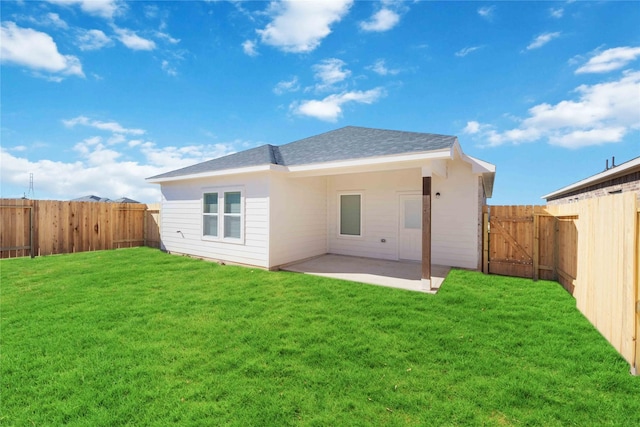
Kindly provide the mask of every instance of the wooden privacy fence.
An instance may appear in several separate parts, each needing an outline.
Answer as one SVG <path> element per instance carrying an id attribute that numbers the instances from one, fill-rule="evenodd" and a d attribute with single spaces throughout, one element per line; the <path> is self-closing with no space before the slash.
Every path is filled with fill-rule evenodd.
<path id="1" fill-rule="evenodd" d="M 46 255 L 140 246 L 160 247 L 159 218 L 159 210 L 158 205 L 115 203 L 51 201 L 16 199 L 0 199 L 0 258 Z"/>
<path id="2" fill-rule="evenodd" d="M 630 364 L 633 372 L 637 374 L 640 366 L 640 298 L 639 292 L 640 270 L 640 215 L 636 193 L 624 193 L 589 199 L 570 204 L 542 206 L 485 206 L 484 220 L 483 272 L 536 279 L 556 280 L 575 297 L 577 307 Z"/>

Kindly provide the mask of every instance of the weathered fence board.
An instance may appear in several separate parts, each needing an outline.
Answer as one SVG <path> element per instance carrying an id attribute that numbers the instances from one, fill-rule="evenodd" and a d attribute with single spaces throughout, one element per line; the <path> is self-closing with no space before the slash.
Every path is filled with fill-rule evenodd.
<path id="1" fill-rule="evenodd" d="M 0 203 L 2 207 L 0 213 L 0 258 L 46 255 L 110 249 L 145 245 L 149 239 L 151 246 L 160 248 L 160 242 L 158 226 L 159 210 L 156 204 L 150 213 L 146 204 L 131 204 L 53 201 L 16 199 L 1 199 Z"/>
<path id="2" fill-rule="evenodd" d="M 0 229 L 0 247 L 5 248 L 8 257 L 21 257 L 30 255 L 32 233 L 31 224 L 32 208 L 29 206 L 23 206 L 17 207 L 10 205 L 6 205 L 0 202 L 0 213 L 5 221 L 2 221 L 2 226 Z"/>

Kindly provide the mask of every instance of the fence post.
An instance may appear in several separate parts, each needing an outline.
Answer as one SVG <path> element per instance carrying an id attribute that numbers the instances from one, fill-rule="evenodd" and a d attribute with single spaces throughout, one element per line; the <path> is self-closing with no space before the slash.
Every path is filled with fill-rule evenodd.
<path id="1" fill-rule="evenodd" d="M 148 213 L 148 205 L 145 205 L 145 207 L 143 215 L 143 246 L 147 247 L 147 225 L 148 217 L 147 219 Z"/>
<path id="2" fill-rule="evenodd" d="M 29 226 L 30 228 L 29 232 L 30 236 L 30 257 L 33 258 L 35 257 L 34 248 L 34 238 L 33 240 L 34 234 L 34 209 L 33 205 L 29 208 L 30 216 L 30 222 Z"/>
<path id="3" fill-rule="evenodd" d="M 533 246 L 532 250 L 533 264 L 532 280 L 537 281 L 539 278 L 539 226 L 540 222 L 539 220 L 539 216 L 534 209 L 533 218 Z"/>
<path id="4" fill-rule="evenodd" d="M 635 335 L 634 333 L 635 343 L 634 356 L 632 361 L 631 374 L 635 376 L 640 374 L 640 207 L 636 206 L 636 218 L 635 229 L 636 235 L 635 250 L 636 250 L 635 263 Z"/>
<path id="5" fill-rule="evenodd" d="M 482 270 L 484 274 L 489 274 L 489 206 L 485 205 L 483 209 L 483 243 L 482 266 Z"/>
<path id="6" fill-rule="evenodd" d="M 558 272 L 559 268 L 559 254 L 560 250 L 559 239 L 559 219 L 554 215 L 553 228 L 553 281 L 559 281 L 559 276 Z"/>

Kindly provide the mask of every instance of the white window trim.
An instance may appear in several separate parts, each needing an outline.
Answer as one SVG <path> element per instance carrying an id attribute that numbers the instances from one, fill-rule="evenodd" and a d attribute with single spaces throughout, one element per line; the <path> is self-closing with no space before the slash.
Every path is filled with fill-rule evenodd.
<path id="1" fill-rule="evenodd" d="M 336 230 L 338 238 L 345 239 L 363 239 L 365 235 L 365 223 L 364 219 L 365 205 L 365 198 L 364 191 L 359 190 L 357 191 L 341 191 L 337 192 L 337 201 L 336 224 Z M 341 197 L 346 195 L 360 195 L 360 235 L 351 235 L 341 234 L 340 226 L 341 220 Z"/>
<path id="2" fill-rule="evenodd" d="M 214 187 L 202 188 L 202 193 L 200 201 L 200 228 L 201 240 L 235 244 L 245 244 L 246 214 L 245 191 L 244 187 L 238 186 L 231 186 L 227 187 Z M 224 237 L 224 218 L 230 214 L 224 214 L 225 193 L 230 193 L 233 192 L 240 192 L 240 204 L 241 202 L 240 214 L 231 214 L 234 216 L 240 216 L 241 220 L 240 231 L 240 238 Z M 218 193 L 218 223 L 217 236 L 210 236 L 204 235 L 204 221 L 205 213 L 203 212 L 204 204 L 204 195 L 213 193 Z"/>

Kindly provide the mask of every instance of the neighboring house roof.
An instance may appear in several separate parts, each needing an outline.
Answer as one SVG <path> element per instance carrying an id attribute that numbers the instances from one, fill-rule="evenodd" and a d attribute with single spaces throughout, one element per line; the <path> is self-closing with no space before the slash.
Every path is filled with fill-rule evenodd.
<path id="1" fill-rule="evenodd" d="M 137 201 L 126 197 L 124 197 L 114 200 L 93 195 L 89 195 L 74 199 L 70 201 L 83 202 L 98 202 L 127 203 L 141 203 Z"/>
<path id="2" fill-rule="evenodd" d="M 640 156 L 619 165 L 617 165 L 597 174 L 567 186 L 541 197 L 544 199 L 556 199 L 594 185 L 636 172 L 640 170 Z"/>
<path id="3" fill-rule="evenodd" d="M 352 172 L 356 171 L 390 169 L 397 166 L 398 162 L 412 162 L 412 167 L 424 165 L 426 160 L 439 161 L 451 159 L 457 154 L 471 165 L 473 172 L 482 175 L 487 197 L 491 197 L 495 175 L 495 166 L 462 153 L 456 136 L 368 128 L 362 127 L 348 126 L 339 129 L 303 139 L 279 146 L 265 145 L 147 178 L 148 182 L 159 183 L 179 180 L 200 178 L 237 173 L 245 173 L 263 170 L 276 170 L 299 174 L 312 173 L 320 174 Z"/>
<path id="4" fill-rule="evenodd" d="M 74 199 L 70 201 L 85 202 L 111 202 L 111 200 L 107 198 L 103 198 L 98 196 L 92 195 L 89 195 Z"/>
<path id="5" fill-rule="evenodd" d="M 339 129 L 303 139 L 280 146 L 265 145 L 162 174 L 149 178 L 154 179 L 176 177 L 203 173 L 207 172 L 271 164 L 285 166 L 293 166 L 372 157 L 419 152 L 423 152 L 451 148 L 457 140 L 455 136 L 399 131 L 385 130 L 351 126 Z"/>
<path id="6" fill-rule="evenodd" d="M 141 203 L 137 201 L 126 197 L 124 197 L 114 200 L 113 201 L 113 202 L 118 203 Z"/>

